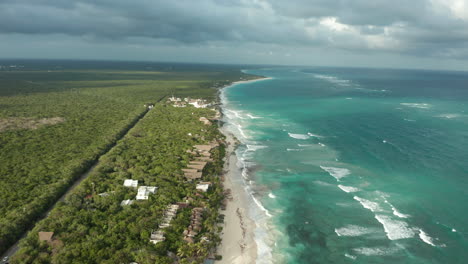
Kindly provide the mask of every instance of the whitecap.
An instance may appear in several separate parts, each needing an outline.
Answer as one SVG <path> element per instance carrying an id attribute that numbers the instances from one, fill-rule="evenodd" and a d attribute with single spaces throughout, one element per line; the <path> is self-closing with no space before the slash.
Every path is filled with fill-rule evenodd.
<path id="1" fill-rule="evenodd" d="M 451 231 L 453 232 L 457 232 L 458 231 L 454 228 L 453 227 Z"/>
<path id="2" fill-rule="evenodd" d="M 287 151 L 302 151 L 305 149 L 295 149 L 287 148 Z"/>
<path id="3" fill-rule="evenodd" d="M 380 247 L 376 247 L 372 248 L 368 247 L 363 247 L 359 248 L 356 248 L 352 250 L 359 254 L 369 256 L 383 256 L 392 254 L 396 251 L 395 249 Z"/>
<path id="4" fill-rule="evenodd" d="M 288 134 L 291 138 L 300 139 L 304 140 L 309 139 L 309 136 L 305 134 L 298 134 L 288 133 Z"/>
<path id="5" fill-rule="evenodd" d="M 360 189 L 355 187 L 350 186 L 338 185 L 339 188 L 347 193 L 353 192 L 357 192 L 361 190 Z"/>
<path id="6" fill-rule="evenodd" d="M 351 85 L 351 81 L 349 80 L 340 79 L 334 76 L 325 75 L 317 74 L 312 75 L 316 78 L 322 79 L 341 86 L 346 86 L 346 87 Z"/>
<path id="7" fill-rule="evenodd" d="M 443 114 L 435 116 L 436 117 L 442 118 L 451 119 L 455 118 L 460 117 L 460 114 Z"/>
<path id="8" fill-rule="evenodd" d="M 307 135 L 311 137 L 321 138 L 322 136 L 308 132 Z"/>
<path id="9" fill-rule="evenodd" d="M 346 252 L 344 256 L 351 259 L 355 260 L 357 257 L 353 255 L 347 253 Z"/>
<path id="10" fill-rule="evenodd" d="M 369 228 L 364 227 L 355 225 L 349 225 L 339 228 L 335 228 L 335 233 L 339 236 L 346 236 L 355 237 L 373 233 L 377 232 L 376 231 L 375 229 Z"/>
<path id="11" fill-rule="evenodd" d="M 276 197 L 274 194 L 270 192 L 268 195 L 270 198 L 275 199 Z"/>
<path id="12" fill-rule="evenodd" d="M 404 214 L 400 212 L 386 199 L 384 199 L 385 203 L 387 203 L 391 208 L 394 215 L 400 218 L 407 218 L 411 216 L 407 214 Z"/>
<path id="13" fill-rule="evenodd" d="M 403 120 L 406 121 L 411 122 L 415 122 L 416 120 L 404 118 Z"/>
<path id="14" fill-rule="evenodd" d="M 345 177 L 351 173 L 350 170 L 349 170 L 345 168 L 340 168 L 330 167 L 320 166 L 320 168 L 326 171 L 338 181 L 342 178 Z"/>
<path id="15" fill-rule="evenodd" d="M 431 107 L 431 105 L 426 103 L 401 103 L 399 104 L 407 107 L 423 109 L 427 109 Z"/>
<path id="16" fill-rule="evenodd" d="M 335 186 L 333 185 L 332 184 L 317 180 L 313 182 L 318 185 L 330 187 L 328 186 Z"/>
<path id="17" fill-rule="evenodd" d="M 317 145 L 311 144 L 297 144 L 297 146 L 302 147 L 310 147 L 315 146 Z"/>
<path id="18" fill-rule="evenodd" d="M 392 219 L 390 216 L 384 215 L 375 215 L 375 217 L 383 226 L 388 239 L 393 240 L 403 239 L 408 238 L 414 237 L 415 234 L 413 229 L 409 227 L 407 223 L 403 221 L 397 220 Z"/>
<path id="19" fill-rule="evenodd" d="M 372 201 L 356 196 L 353 197 L 353 198 L 358 201 L 359 201 L 362 206 L 367 209 L 373 212 L 379 212 L 383 211 L 378 203 Z"/>
<path id="20" fill-rule="evenodd" d="M 430 245 L 435 247 L 436 245 L 434 243 L 433 238 L 432 238 L 426 233 L 421 229 L 419 229 L 419 236 L 422 241 Z"/>
<path id="21" fill-rule="evenodd" d="M 322 143 L 319 142 L 318 144 L 322 147 L 325 147 L 326 145 Z"/>
<path id="22" fill-rule="evenodd" d="M 250 114 L 247 114 L 248 117 L 252 119 L 260 119 L 264 117 L 262 117 L 254 116 Z"/>

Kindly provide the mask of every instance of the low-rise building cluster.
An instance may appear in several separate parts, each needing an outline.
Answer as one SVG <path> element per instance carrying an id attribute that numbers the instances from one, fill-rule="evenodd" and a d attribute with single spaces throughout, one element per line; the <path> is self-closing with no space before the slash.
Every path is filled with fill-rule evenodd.
<path id="1" fill-rule="evenodd" d="M 189 243 L 194 243 L 195 241 L 194 237 L 201 231 L 202 227 L 203 214 L 204 208 L 198 207 L 192 209 L 192 213 L 191 217 L 190 224 L 186 230 L 185 229 L 183 233 L 184 237 L 184 240 Z"/>
<path id="2" fill-rule="evenodd" d="M 163 229 L 169 227 L 172 220 L 176 215 L 179 208 L 179 204 L 172 204 L 167 207 L 167 208 L 164 213 L 163 219 L 160 225 L 158 226 L 159 230 L 153 231 L 150 236 L 150 242 L 154 244 L 156 244 L 165 240 L 164 231 L 160 229 Z"/>

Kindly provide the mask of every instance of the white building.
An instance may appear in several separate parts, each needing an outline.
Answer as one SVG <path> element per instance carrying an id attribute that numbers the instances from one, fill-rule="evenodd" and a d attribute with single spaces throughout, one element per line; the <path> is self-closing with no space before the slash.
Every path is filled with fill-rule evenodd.
<path id="1" fill-rule="evenodd" d="M 124 206 L 133 204 L 134 201 L 132 200 L 124 200 L 121 202 L 121 206 Z"/>
<path id="2" fill-rule="evenodd" d="M 148 200 L 149 196 L 149 194 L 153 194 L 156 192 L 157 188 L 158 187 L 150 186 L 140 186 L 138 189 L 138 194 L 137 192 L 136 200 Z"/>
<path id="3" fill-rule="evenodd" d="M 211 183 L 207 182 L 203 182 L 196 185 L 196 187 L 197 190 L 200 190 L 204 192 L 207 192 L 208 188 L 210 187 Z"/>
<path id="4" fill-rule="evenodd" d="M 138 184 L 138 180 L 126 179 L 124 182 L 124 186 L 127 187 L 137 188 Z"/>

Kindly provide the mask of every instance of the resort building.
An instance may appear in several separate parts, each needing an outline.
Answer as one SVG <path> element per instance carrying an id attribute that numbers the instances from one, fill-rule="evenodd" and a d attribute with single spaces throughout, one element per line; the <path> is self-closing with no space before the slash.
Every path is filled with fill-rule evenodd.
<path id="1" fill-rule="evenodd" d="M 133 204 L 134 201 L 132 200 L 123 200 L 120 205 L 123 206 L 125 206 Z"/>
<path id="2" fill-rule="evenodd" d="M 137 188 L 138 184 L 138 180 L 127 179 L 125 180 L 123 185 L 126 187 L 128 187 Z"/>
<path id="3" fill-rule="evenodd" d="M 138 189 L 138 194 L 137 192 L 136 200 L 148 200 L 149 196 L 149 194 L 153 194 L 156 192 L 157 188 L 158 187 L 150 186 L 140 186 Z"/>
<path id="4" fill-rule="evenodd" d="M 208 192 L 207 191 L 211 185 L 211 182 L 200 182 L 200 183 L 196 185 L 196 189 L 204 192 Z"/>
<path id="5" fill-rule="evenodd" d="M 38 232 L 39 240 L 40 241 L 45 241 L 50 243 L 52 242 L 52 238 L 54 234 L 54 232 Z"/>

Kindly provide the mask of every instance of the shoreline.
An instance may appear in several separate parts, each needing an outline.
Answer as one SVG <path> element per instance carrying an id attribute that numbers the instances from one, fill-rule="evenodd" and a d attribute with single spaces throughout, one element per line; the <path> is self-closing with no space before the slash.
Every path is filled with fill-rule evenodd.
<path id="1" fill-rule="evenodd" d="M 221 237 L 222 241 L 217 250 L 217 253 L 222 256 L 222 259 L 215 262 L 221 264 L 247 264 L 256 262 L 257 254 L 257 246 L 254 239 L 254 232 L 256 225 L 248 215 L 247 211 L 248 207 L 248 197 L 243 186 L 240 169 L 237 166 L 237 157 L 235 151 L 237 140 L 224 126 L 219 129 L 226 136 L 227 148 L 225 162 L 225 169 L 226 171 L 223 184 L 225 191 L 230 190 L 231 195 L 228 199 L 226 210 L 221 212 L 225 216 L 223 226 L 223 231 Z"/>
<path id="2" fill-rule="evenodd" d="M 241 173 L 241 169 L 237 166 L 238 160 L 235 151 L 239 142 L 231 132 L 227 128 L 224 124 L 218 128 L 224 136 L 225 135 L 227 144 L 225 161 L 224 166 L 225 171 L 223 185 L 224 191 L 230 190 L 230 194 L 225 211 L 219 212 L 225 215 L 223 226 L 223 231 L 221 237 L 221 242 L 217 249 L 217 254 L 221 255 L 222 259 L 214 263 L 221 264 L 248 264 L 257 262 L 258 250 L 258 246 L 255 240 L 255 232 L 257 225 L 248 214 L 250 197 L 245 188 Z M 234 82 L 220 89 L 218 94 L 223 90 L 238 84 L 274 79 L 270 77 L 266 77 L 252 80 Z"/>

